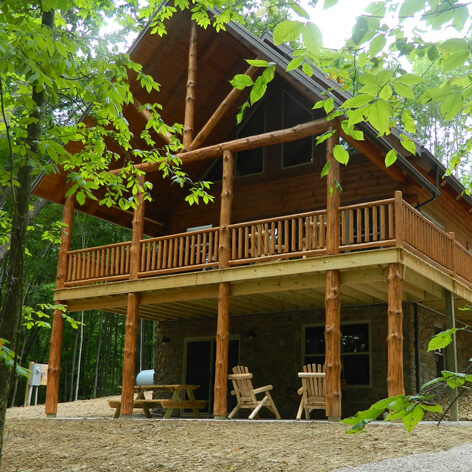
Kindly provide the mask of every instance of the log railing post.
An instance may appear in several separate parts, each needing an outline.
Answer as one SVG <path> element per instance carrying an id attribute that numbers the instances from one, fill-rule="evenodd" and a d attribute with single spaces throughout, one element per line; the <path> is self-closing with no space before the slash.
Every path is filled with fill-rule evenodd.
<path id="1" fill-rule="evenodd" d="M 340 274 L 338 270 L 328 270 L 326 274 L 325 305 L 326 318 L 325 325 L 325 339 L 326 353 L 325 362 L 326 384 L 326 413 L 329 421 L 340 421 L 341 417 L 341 363 L 340 344 L 341 336 L 340 321 L 341 309 Z M 340 236 L 340 221 L 339 217 L 340 193 L 338 186 L 340 182 L 340 170 L 339 163 L 334 157 L 333 150 L 338 141 L 338 132 L 327 140 L 327 160 L 330 164 L 327 180 L 327 223 L 326 246 L 327 254 L 339 254 Z"/>
<path id="2" fill-rule="evenodd" d="M 56 309 L 53 315 L 53 322 L 51 334 L 48 367 L 48 380 L 46 394 L 46 402 L 45 409 L 47 417 L 56 417 L 59 394 L 59 385 L 61 354 L 64 324 L 64 319 L 62 310 Z M 58 266 L 56 281 L 56 288 L 63 288 L 68 270 L 68 252 L 70 248 L 73 226 L 74 207 L 75 199 L 73 195 L 69 195 L 65 201 L 63 215 L 63 221 L 64 225 L 61 231 L 61 242 L 59 251 Z M 63 304 L 63 302 L 58 301 L 57 304 Z"/>
<path id="3" fill-rule="evenodd" d="M 197 71 L 197 24 L 192 20 L 191 27 L 189 50 L 188 70 L 187 89 L 185 107 L 183 139 L 183 145 L 185 150 L 189 146 L 193 139 L 194 131 L 194 119 L 195 99 L 195 95 Z"/>
<path id="4" fill-rule="evenodd" d="M 223 282 L 219 284 L 218 301 L 218 309 L 216 343 L 215 383 L 214 390 L 214 417 L 218 419 L 225 419 L 227 412 L 227 384 L 228 366 L 229 332 L 230 294 L 231 288 L 229 282 Z M 231 222 L 234 174 L 234 157 L 232 151 L 225 151 L 223 154 L 223 173 L 220 214 L 219 259 L 219 267 L 223 269 L 229 267 L 229 262 L 231 254 L 229 226 Z"/>
<path id="5" fill-rule="evenodd" d="M 404 235 L 404 227 L 403 208 L 402 191 L 395 191 L 394 198 L 395 198 L 394 203 L 394 211 L 395 233 L 396 247 L 403 247 Z"/>
<path id="6" fill-rule="evenodd" d="M 456 259 L 458 253 L 456 249 L 456 242 L 455 233 L 453 232 L 449 232 L 450 240 L 449 239 L 450 249 L 450 257 L 449 261 L 450 267 L 452 273 L 452 277 L 455 279 L 456 275 L 456 271 L 457 263 Z"/>
<path id="7" fill-rule="evenodd" d="M 124 352 L 123 363 L 122 388 L 121 401 L 121 416 L 127 417 L 131 417 L 133 410 L 133 403 L 135 379 L 136 351 L 139 305 L 139 294 L 133 292 L 128 294 Z M 139 192 L 134 213 L 132 232 L 132 242 L 130 252 L 130 280 L 136 280 L 141 269 L 141 241 L 143 236 L 144 220 L 144 188 Z M 144 176 L 140 176 L 139 181 L 140 185 L 144 186 Z"/>
<path id="8" fill-rule="evenodd" d="M 403 366 L 403 322 L 402 299 L 403 265 L 398 263 L 392 263 L 388 266 L 387 289 L 388 311 L 388 318 L 387 327 L 388 333 L 387 338 L 388 360 L 387 376 L 388 396 L 393 396 L 405 393 L 404 387 Z"/>

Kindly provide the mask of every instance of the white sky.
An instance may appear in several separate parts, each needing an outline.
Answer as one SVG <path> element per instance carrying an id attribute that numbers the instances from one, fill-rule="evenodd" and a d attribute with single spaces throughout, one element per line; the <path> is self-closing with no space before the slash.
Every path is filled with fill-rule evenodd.
<path id="1" fill-rule="evenodd" d="M 315 9 L 309 8 L 305 8 L 309 11 L 312 20 L 322 31 L 324 47 L 339 49 L 344 45 L 346 40 L 351 36 L 352 29 L 355 23 L 355 18 L 363 13 L 363 9 L 374 0 L 339 0 L 335 6 L 324 10 L 321 4 L 325 2 L 320 2 Z M 305 2 L 301 2 L 302 6 Z"/>

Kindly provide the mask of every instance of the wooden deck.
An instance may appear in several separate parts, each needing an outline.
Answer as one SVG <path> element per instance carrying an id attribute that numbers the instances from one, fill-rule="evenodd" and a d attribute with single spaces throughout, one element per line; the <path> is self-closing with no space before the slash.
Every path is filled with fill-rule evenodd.
<path id="1" fill-rule="evenodd" d="M 328 255 L 326 248 L 326 210 L 229 225 L 231 240 L 231 256 L 228 269 L 218 269 L 219 227 L 197 231 L 141 240 L 141 262 L 137 280 L 129 280 L 131 242 L 67 252 L 68 268 L 64 288 L 56 291 L 55 299 L 67 301 L 69 311 L 98 308 L 126 314 L 126 295 L 131 292 L 141 292 L 140 317 L 154 319 L 171 319 L 216 316 L 218 283 L 230 281 L 232 289 L 231 314 L 320 308 L 324 306 L 325 270 L 337 269 L 341 271 L 342 303 L 346 305 L 378 303 L 387 301 L 386 270 L 389 263 L 401 263 L 405 266 L 403 293 L 404 301 L 418 301 L 436 309 L 443 309 L 443 290 L 447 289 L 456 295 L 458 307 L 472 302 L 472 254 L 454 239 L 454 234 L 444 232 L 401 199 L 393 198 L 385 200 L 339 208 L 340 236 L 338 255 Z M 468 315 L 460 312 L 457 318 L 464 319 Z"/>

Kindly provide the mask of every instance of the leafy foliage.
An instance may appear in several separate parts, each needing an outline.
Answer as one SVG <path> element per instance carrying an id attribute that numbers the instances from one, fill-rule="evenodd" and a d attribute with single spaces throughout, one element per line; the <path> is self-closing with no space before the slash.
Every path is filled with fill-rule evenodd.
<path id="1" fill-rule="evenodd" d="M 398 395 L 381 400 L 372 405 L 369 409 L 356 413 L 355 417 L 350 417 L 342 420 L 342 422 L 352 426 L 347 432 L 351 434 L 363 431 L 366 425 L 382 416 L 385 412 L 389 413 L 384 417 L 384 421 L 401 420 L 406 430 L 410 433 L 421 420 L 424 416 L 425 412 L 430 412 L 443 413 L 441 405 L 434 403 L 434 395 L 433 390 L 440 386 L 446 385 L 453 389 L 460 388 L 469 390 L 468 384 L 472 383 L 472 375 L 465 372 L 452 372 L 443 370 L 440 377 L 434 379 L 422 385 L 418 394 L 414 395 Z M 469 331 L 467 326 L 462 328 L 451 328 L 437 334 L 430 340 L 427 351 L 431 351 L 444 348 L 450 344 L 458 331 Z"/>

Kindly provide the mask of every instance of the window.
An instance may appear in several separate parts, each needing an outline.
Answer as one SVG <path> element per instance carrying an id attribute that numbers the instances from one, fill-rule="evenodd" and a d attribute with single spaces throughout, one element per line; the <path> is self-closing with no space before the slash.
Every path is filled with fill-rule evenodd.
<path id="1" fill-rule="evenodd" d="M 442 372 L 445 368 L 444 356 L 444 352 L 443 349 L 436 349 L 434 352 L 435 359 L 436 373 L 436 377 L 441 377 L 442 375 L 441 371 Z M 436 327 L 435 328 L 435 335 L 439 334 L 442 330 L 440 328 Z"/>
<path id="2" fill-rule="evenodd" d="M 258 148 L 239 152 L 236 155 L 236 164 L 235 175 L 240 177 L 250 175 L 259 174 L 263 172 L 263 148 Z M 264 133 L 265 129 L 265 100 L 262 100 L 248 117 L 241 127 L 238 133 L 238 138 L 241 138 L 258 135 Z"/>
<path id="3" fill-rule="evenodd" d="M 303 139 L 285 143 L 283 143 L 283 158 L 282 167 L 285 168 L 308 163 L 313 161 L 315 152 L 317 156 L 322 151 L 323 145 L 315 147 L 313 137 L 310 136 Z M 311 121 L 313 117 L 312 111 L 306 108 L 288 94 L 284 92 L 283 113 L 283 130 L 291 127 Z"/>
<path id="4" fill-rule="evenodd" d="M 370 385 L 370 356 L 369 323 L 361 323 L 359 324 L 343 324 L 341 330 L 342 331 L 341 344 L 342 378 L 346 379 L 348 385 Z M 325 360 L 325 349 L 324 326 L 307 326 L 304 330 L 304 364 L 315 363 L 324 364 Z"/>

